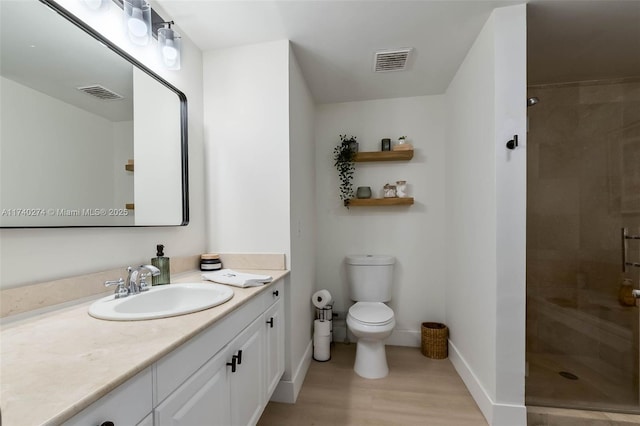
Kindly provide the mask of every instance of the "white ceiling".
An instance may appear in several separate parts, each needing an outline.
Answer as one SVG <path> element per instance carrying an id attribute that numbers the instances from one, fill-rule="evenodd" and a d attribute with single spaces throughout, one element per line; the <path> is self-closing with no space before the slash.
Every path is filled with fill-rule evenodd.
<path id="1" fill-rule="evenodd" d="M 449 0 L 317 1 L 310 0 L 282 1 L 151 0 L 177 22 L 177 27 L 203 51 L 289 38 L 316 103 L 326 103 L 436 94 L 443 93 L 493 8 L 518 3 L 522 1 Z M 528 77 L 531 84 L 640 76 L 640 1 L 608 0 L 601 1 L 561 0 L 530 0 L 528 4 Z M 2 74 L 17 81 L 31 81 L 30 85 L 37 90 L 66 91 L 66 95 L 50 93 L 54 96 L 70 96 L 76 98 L 73 102 L 96 103 L 92 98 L 75 90 L 78 85 L 100 83 L 121 94 L 127 94 L 131 87 L 121 87 L 111 80 L 115 72 L 103 72 L 107 67 L 103 61 L 113 62 L 112 58 L 87 60 L 89 52 L 103 51 L 118 57 L 89 37 L 84 45 L 71 48 L 69 31 L 80 32 L 37 2 L 10 2 L 0 0 L 3 9 L 0 41 L 2 45 Z M 373 58 L 375 50 L 413 47 L 415 55 L 406 72 L 373 73 Z M 90 78 L 65 71 L 65 83 L 58 75 L 47 90 L 44 84 L 58 66 L 55 60 L 79 70 L 82 64 L 90 66 Z M 52 58 L 42 53 L 47 45 L 58 48 L 59 55 Z M 8 13 L 10 6 L 26 17 L 22 22 L 14 15 Z M 55 18 L 56 22 L 44 23 L 39 19 Z M 130 66 L 117 73 L 131 73 Z M 62 43 L 50 34 L 62 35 Z M 29 7 L 39 7 L 43 12 L 33 10 Z"/>
<path id="2" fill-rule="evenodd" d="M 295 1 L 232 1 L 154 0 L 189 38 L 203 51 L 283 39 L 291 39 L 296 57 L 316 102 L 327 103 L 398 97 L 439 94 L 444 92 L 493 8 L 523 2 L 519 1 Z M 373 59 L 375 50 L 400 48 L 413 47 L 415 56 L 407 71 L 384 73 L 373 73 Z"/>
<path id="3" fill-rule="evenodd" d="M 132 65 L 121 57 L 43 4 L 37 1 L 0 1 L 0 75 L 40 92 L 98 115 L 112 121 L 131 121 L 133 116 L 133 98 Z M 77 87 L 95 85 L 101 85 L 123 96 L 121 100 L 108 101 L 100 100 L 77 90 Z"/>
<path id="4" fill-rule="evenodd" d="M 491 11 L 496 7 L 521 3 L 525 1 L 451 0 L 315 1 L 311 0 L 285 1 L 153 0 L 154 4 L 159 4 L 196 45 L 204 51 L 289 38 L 316 103 L 327 103 L 396 97 L 439 94 L 444 92 Z M 528 74 L 529 84 L 640 76 L 640 0 L 528 0 Z M 406 72 L 372 73 L 373 56 L 376 49 L 415 47 L 414 62 Z"/>

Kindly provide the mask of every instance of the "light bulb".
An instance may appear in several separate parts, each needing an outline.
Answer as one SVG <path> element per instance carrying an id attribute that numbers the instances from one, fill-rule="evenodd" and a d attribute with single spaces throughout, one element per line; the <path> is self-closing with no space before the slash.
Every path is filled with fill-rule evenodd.
<path id="1" fill-rule="evenodd" d="M 165 28 L 160 28 L 158 31 L 158 44 L 161 60 L 168 69 L 173 70 L 179 70 L 181 67 L 181 43 L 179 34 L 169 27 Z"/>
<path id="2" fill-rule="evenodd" d="M 165 44 L 162 49 L 162 54 L 166 61 L 175 62 L 176 59 L 178 55 L 178 51 L 177 50 L 174 46 L 173 40 L 167 39 Z"/>
<path id="3" fill-rule="evenodd" d="M 132 8 L 132 15 L 128 18 L 127 25 L 130 33 L 137 37 L 144 37 L 148 32 L 148 28 L 146 23 L 143 18 L 142 14 L 142 10 L 139 8 Z"/>

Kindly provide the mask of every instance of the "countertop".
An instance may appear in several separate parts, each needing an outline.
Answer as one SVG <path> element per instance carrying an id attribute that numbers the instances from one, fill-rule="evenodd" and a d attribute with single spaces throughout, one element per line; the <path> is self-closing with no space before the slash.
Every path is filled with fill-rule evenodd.
<path id="1" fill-rule="evenodd" d="M 168 318 L 143 321 L 106 321 L 93 318 L 87 312 L 91 301 L 3 326 L 0 336 L 0 403 L 2 423 L 7 426 L 53 424 L 62 423 L 222 318 L 288 274 L 287 270 L 241 270 L 237 271 L 273 276 L 273 282 L 265 286 L 246 288 L 233 287 L 234 297 L 222 305 L 195 313 Z M 172 277 L 172 282 L 201 282 L 201 272 L 194 272 Z"/>

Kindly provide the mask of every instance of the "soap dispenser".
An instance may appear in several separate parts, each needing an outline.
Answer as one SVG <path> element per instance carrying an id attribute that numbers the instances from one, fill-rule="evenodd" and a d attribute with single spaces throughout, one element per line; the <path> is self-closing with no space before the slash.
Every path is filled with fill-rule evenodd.
<path id="1" fill-rule="evenodd" d="M 152 284 L 155 285 L 169 284 L 170 280 L 170 258 L 164 256 L 164 245 L 158 244 L 156 257 L 151 259 L 152 265 L 157 267 L 160 271 L 160 274 L 152 277 Z"/>

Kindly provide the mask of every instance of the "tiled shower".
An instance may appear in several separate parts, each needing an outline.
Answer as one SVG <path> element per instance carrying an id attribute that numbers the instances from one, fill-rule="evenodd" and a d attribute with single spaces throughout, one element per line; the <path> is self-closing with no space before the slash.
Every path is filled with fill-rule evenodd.
<path id="1" fill-rule="evenodd" d="M 640 78 L 632 79 L 530 86 L 527 96 L 539 98 L 539 103 L 528 108 L 527 245 L 527 361 L 526 404 L 611 411 L 640 412 L 638 384 L 638 306 L 624 306 L 618 299 L 624 277 L 630 279 L 634 288 L 640 288 L 638 268 L 631 267 L 623 274 L 621 228 L 628 227 L 630 235 L 640 235 Z M 628 240 L 628 261 L 640 263 L 640 240 Z"/>

